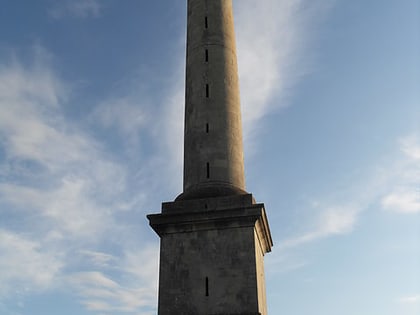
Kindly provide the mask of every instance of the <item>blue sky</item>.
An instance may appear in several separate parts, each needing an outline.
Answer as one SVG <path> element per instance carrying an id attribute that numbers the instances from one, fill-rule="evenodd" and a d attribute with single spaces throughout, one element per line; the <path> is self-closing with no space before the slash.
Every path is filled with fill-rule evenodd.
<path id="1" fill-rule="evenodd" d="M 173 200 L 182 190 L 182 144 L 185 49 L 185 1 L 83 0 L 5 1 L 1 2 L 0 19 L 0 315 L 121 315 L 156 315 L 158 262 L 158 238 L 148 226 L 145 214 L 160 212 L 160 202 Z M 418 1 L 340 0 L 236 0 L 234 2 L 243 114 L 247 187 L 257 200 L 265 203 L 275 245 L 265 258 L 269 314 L 307 315 L 418 315 L 420 311 L 420 11 Z"/>

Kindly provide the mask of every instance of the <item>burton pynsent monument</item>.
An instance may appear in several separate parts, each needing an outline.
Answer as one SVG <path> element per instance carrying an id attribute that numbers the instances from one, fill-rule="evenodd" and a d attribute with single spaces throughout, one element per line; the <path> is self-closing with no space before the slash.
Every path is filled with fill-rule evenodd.
<path id="1" fill-rule="evenodd" d="M 267 315 L 264 269 L 264 255 L 271 250 L 273 244 L 264 205 L 256 202 L 252 194 L 246 191 L 245 183 L 241 115 L 232 0 L 188 0 L 187 44 L 186 53 L 186 89 L 185 104 L 183 192 L 173 201 L 163 203 L 161 213 L 148 215 L 151 226 L 160 238 L 160 259 L 158 315 Z"/>

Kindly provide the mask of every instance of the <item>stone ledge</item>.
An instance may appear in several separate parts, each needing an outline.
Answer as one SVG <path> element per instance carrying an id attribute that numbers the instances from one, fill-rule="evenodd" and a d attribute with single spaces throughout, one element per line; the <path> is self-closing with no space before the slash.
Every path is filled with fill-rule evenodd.
<path id="1" fill-rule="evenodd" d="M 218 230 L 235 228 L 250 227 L 255 228 L 263 253 L 270 252 L 273 244 L 267 218 L 265 213 L 264 204 L 254 204 L 249 206 L 222 210 L 201 211 L 197 212 L 193 211 L 187 212 L 186 211 L 171 213 L 151 214 L 147 216 L 150 225 L 159 236 L 162 237 L 168 234 L 183 233 L 206 230 Z"/>
<path id="2" fill-rule="evenodd" d="M 181 213 L 186 212 L 186 213 L 218 210 L 223 210 L 239 208 L 252 206 L 252 205 L 256 204 L 255 200 L 251 194 L 242 194 L 240 195 L 235 195 L 214 197 L 200 198 L 188 200 L 178 200 L 171 202 L 166 202 L 162 203 L 162 213 Z"/>

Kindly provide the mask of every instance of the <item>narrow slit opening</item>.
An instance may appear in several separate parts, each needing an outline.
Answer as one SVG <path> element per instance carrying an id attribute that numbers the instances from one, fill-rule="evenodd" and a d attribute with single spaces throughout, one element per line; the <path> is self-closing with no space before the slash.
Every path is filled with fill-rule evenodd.
<path id="1" fill-rule="evenodd" d="M 206 84 L 206 97 L 209 98 L 209 84 Z"/>
<path id="2" fill-rule="evenodd" d="M 209 133 L 209 125 L 207 122 L 206 127 L 206 133 Z"/>
<path id="3" fill-rule="evenodd" d="M 205 51 L 205 62 L 208 62 L 209 60 L 209 52 L 207 48 Z"/>
<path id="4" fill-rule="evenodd" d="M 205 28 L 208 29 L 208 19 L 206 15 L 205 20 Z"/>
<path id="5" fill-rule="evenodd" d="M 205 282 L 205 295 L 208 296 L 209 296 L 209 281 L 208 277 L 206 277 Z"/>
<path id="6" fill-rule="evenodd" d="M 207 178 L 210 178 L 210 165 L 207 161 L 206 169 L 207 167 Z"/>

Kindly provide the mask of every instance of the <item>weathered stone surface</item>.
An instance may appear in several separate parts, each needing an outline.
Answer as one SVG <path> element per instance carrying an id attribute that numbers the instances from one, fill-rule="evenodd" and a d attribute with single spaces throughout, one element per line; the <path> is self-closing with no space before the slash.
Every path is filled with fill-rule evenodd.
<path id="1" fill-rule="evenodd" d="M 232 2 L 228 0 L 188 0 L 186 85 L 184 149 L 184 198 L 196 197 L 199 191 L 199 197 L 207 194 L 218 195 L 214 187 L 222 188 L 243 194 L 245 189 L 243 147 L 236 50 L 233 21 Z"/>
<path id="2" fill-rule="evenodd" d="M 184 182 L 183 193 L 172 202 L 163 203 L 161 214 L 147 215 L 151 226 L 161 238 L 158 315 L 267 315 L 263 256 L 270 251 L 273 244 L 263 203 L 256 203 L 252 195 L 246 192 L 245 187 L 239 88 L 232 6 L 232 0 L 188 0 L 186 88 L 184 147 Z"/>
<path id="3" fill-rule="evenodd" d="M 263 257 L 265 253 L 271 250 L 272 242 L 263 204 L 255 204 L 251 195 L 204 199 L 208 204 L 213 205 L 212 210 L 198 211 L 191 207 L 197 203 L 191 201 L 187 202 L 179 201 L 162 204 L 166 211 L 161 214 L 149 215 L 150 224 L 161 238 L 160 274 L 159 285 L 159 315 L 180 314 L 266 314 Z M 227 208 L 222 208 L 223 203 Z"/>

